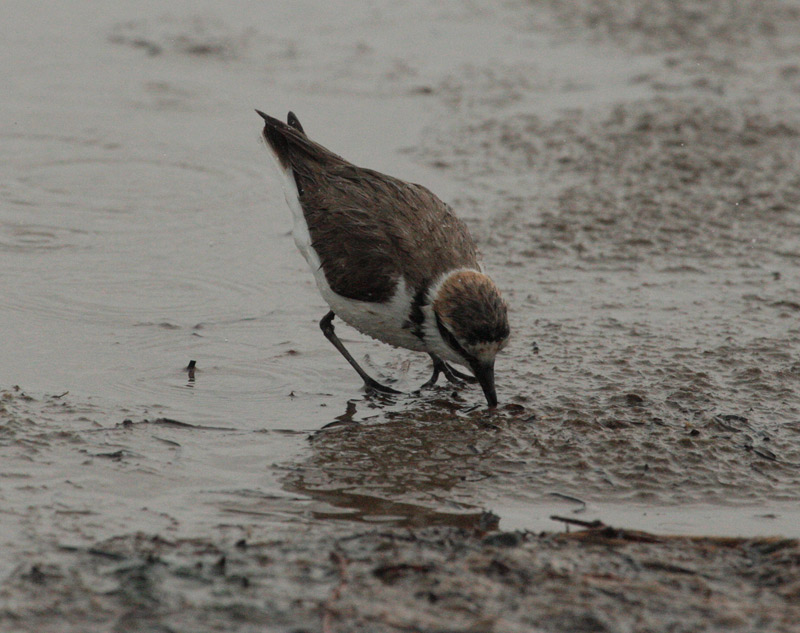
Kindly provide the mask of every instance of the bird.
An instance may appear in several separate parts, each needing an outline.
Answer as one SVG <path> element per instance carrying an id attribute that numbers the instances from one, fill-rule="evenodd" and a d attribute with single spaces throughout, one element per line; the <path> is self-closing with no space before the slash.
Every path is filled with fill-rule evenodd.
<path id="1" fill-rule="evenodd" d="M 308 138 L 297 116 L 290 111 L 285 122 L 256 110 L 264 121 L 263 136 L 281 176 L 286 201 L 292 213 L 294 242 L 310 267 L 320 293 L 330 309 L 320 321 L 320 329 L 363 380 L 367 391 L 389 394 L 401 393 L 371 378 L 337 337 L 333 322 L 335 316 L 362 333 L 390 345 L 428 354 L 433 362 L 433 375 L 421 388 L 433 387 L 442 373 L 452 383 L 479 383 L 490 409 L 496 407 L 495 356 L 509 341 L 508 307 L 497 286 L 483 270 L 476 245 L 465 223 L 429 189 L 353 164 Z M 468 367 L 472 375 L 459 371 L 452 364 Z"/>

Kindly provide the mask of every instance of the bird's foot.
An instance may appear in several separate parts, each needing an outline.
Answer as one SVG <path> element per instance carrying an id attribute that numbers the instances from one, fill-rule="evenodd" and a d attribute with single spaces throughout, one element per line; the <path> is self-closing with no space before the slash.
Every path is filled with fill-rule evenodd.
<path id="1" fill-rule="evenodd" d="M 478 382 L 476 378 L 470 375 L 464 373 L 456 369 L 444 361 L 442 371 L 449 382 L 458 385 L 465 383 L 474 384 Z"/>
<path id="2" fill-rule="evenodd" d="M 443 374 L 449 382 L 457 386 L 462 386 L 466 383 L 473 384 L 477 382 L 477 379 L 470 375 L 461 372 L 457 370 L 437 356 L 431 354 L 433 365 L 433 373 L 430 379 L 423 384 L 419 389 L 427 389 L 433 387 L 436 383 L 440 375 Z"/>
<path id="3" fill-rule="evenodd" d="M 371 378 L 367 377 L 365 380 L 365 388 L 368 392 L 389 395 L 397 395 L 402 393 L 402 392 L 382 384 Z"/>

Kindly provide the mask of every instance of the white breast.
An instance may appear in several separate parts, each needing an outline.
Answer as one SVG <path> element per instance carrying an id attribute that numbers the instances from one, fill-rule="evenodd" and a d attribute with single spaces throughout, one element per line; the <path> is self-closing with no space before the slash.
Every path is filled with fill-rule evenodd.
<path id="1" fill-rule="evenodd" d="M 426 348 L 421 340 L 412 333 L 410 329 L 402 327 L 407 321 L 413 298 L 402 278 L 399 279 L 395 292 L 388 302 L 382 303 L 358 301 L 340 296 L 330 288 L 321 266 L 320 258 L 312 246 L 310 234 L 300 202 L 295 180 L 291 168 L 284 168 L 276 158 L 287 203 L 293 215 L 293 235 L 296 245 L 308 263 L 322 297 L 338 317 L 364 334 L 391 345 L 424 352 Z"/>
<path id="2" fill-rule="evenodd" d="M 320 293 L 337 316 L 363 333 L 388 344 L 417 351 L 426 351 L 426 347 L 420 339 L 413 334 L 410 328 L 403 327 L 407 322 L 413 298 L 407 290 L 405 281 L 401 278 L 398 282 L 395 293 L 389 301 L 384 303 L 358 301 L 342 297 L 331 290 L 321 269 L 317 269 L 314 274 Z"/>

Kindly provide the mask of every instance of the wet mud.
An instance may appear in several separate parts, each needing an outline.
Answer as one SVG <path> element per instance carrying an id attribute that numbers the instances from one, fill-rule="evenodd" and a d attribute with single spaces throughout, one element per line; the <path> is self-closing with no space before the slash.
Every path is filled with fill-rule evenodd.
<path id="1" fill-rule="evenodd" d="M 17 567 L 9 576 L 2 594 L 6 605 L 3 621 L 8 630 L 111 631 L 163 631 L 186 630 L 289 631 L 566 631 L 577 632 L 674 630 L 795 631 L 800 614 L 797 571 L 800 549 L 797 540 L 666 537 L 607 527 L 566 534 L 503 532 L 484 533 L 454 528 L 386 529 L 337 536 L 312 533 L 286 540 L 265 537 L 221 543 L 205 540 L 169 540 L 158 536 L 130 535 L 99 542 L 88 548 L 61 547 L 44 563 L 34 562 Z"/>
<path id="2" fill-rule="evenodd" d="M 0 317 L 14 344 L 2 364 L 0 400 L 0 519 L 0 631 L 599 631 L 799 631 L 800 609 L 800 180 L 800 5 L 795 2 L 549 2 L 378 5 L 368 13 L 326 10 L 309 26 L 308 7 L 278 5 L 257 21 L 237 4 L 226 14 L 187 6 L 171 15 L 145 18 L 124 3 L 98 17 L 105 26 L 85 34 L 80 45 L 101 51 L 108 68 L 80 69 L 73 89 L 52 79 L 59 68 L 24 66 L 63 101 L 64 131 L 27 131 L 25 115 L 45 90 L 30 80 L 6 106 L 15 128 L 1 130 L 10 179 L 0 190 L 0 259 L 11 275 L 0 301 Z M 409 393 L 395 398 L 369 397 L 317 329 L 324 308 L 288 234 L 288 214 L 257 142 L 259 121 L 238 114 L 245 102 L 268 111 L 294 108 L 317 138 L 353 161 L 428 185 L 456 208 L 479 241 L 488 269 L 509 300 L 513 339 L 497 366 L 499 408 L 487 412 L 478 389 L 444 383 L 418 394 L 430 368 L 416 356 L 363 340 L 341 327 L 346 344 L 373 374 Z M 76 94 L 93 90 L 98 102 L 91 121 Z"/>

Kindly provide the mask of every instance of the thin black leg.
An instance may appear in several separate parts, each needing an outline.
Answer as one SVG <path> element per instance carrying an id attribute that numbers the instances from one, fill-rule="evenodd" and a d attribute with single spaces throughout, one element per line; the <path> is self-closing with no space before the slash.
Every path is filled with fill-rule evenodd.
<path id="1" fill-rule="evenodd" d="M 429 388 L 435 385 L 438 379 L 440 374 L 444 374 L 447 380 L 453 384 L 460 385 L 464 382 L 471 383 L 475 383 L 478 381 L 473 376 L 465 374 L 457 370 L 437 356 L 433 354 L 429 354 L 433 362 L 433 373 L 430 379 L 423 384 L 420 388 Z"/>
<path id="2" fill-rule="evenodd" d="M 438 357 L 430 353 L 431 358 L 433 362 L 433 373 L 430 379 L 423 384 L 420 388 L 423 389 L 427 389 L 433 387 L 436 383 L 441 373 L 445 372 L 445 363 Z"/>
<path id="3" fill-rule="evenodd" d="M 478 381 L 474 376 L 464 373 L 456 369 L 446 362 L 442 361 L 444 366 L 443 372 L 448 380 L 453 383 L 457 383 L 461 381 L 473 384 L 477 383 Z"/>
<path id="4" fill-rule="evenodd" d="M 320 328 L 325 336 L 336 348 L 356 371 L 364 382 L 367 389 L 383 393 L 394 394 L 399 394 L 401 392 L 381 384 L 376 381 L 367 374 L 360 366 L 346 349 L 340 340 L 336 335 L 332 321 L 335 316 L 334 311 L 330 311 L 320 320 Z"/>

